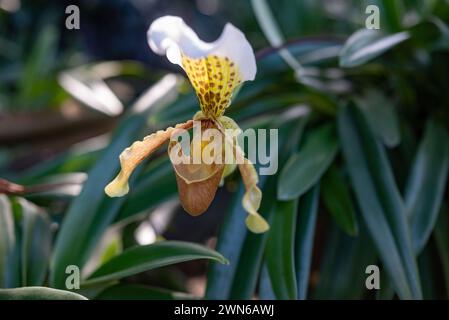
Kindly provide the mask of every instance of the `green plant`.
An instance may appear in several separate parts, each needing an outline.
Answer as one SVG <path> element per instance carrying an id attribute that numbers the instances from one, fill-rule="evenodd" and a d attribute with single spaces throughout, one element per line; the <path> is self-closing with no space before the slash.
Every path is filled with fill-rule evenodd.
<path id="1" fill-rule="evenodd" d="M 245 213 L 240 201 L 245 190 L 237 176 L 231 175 L 224 184 L 232 197 L 218 231 L 215 251 L 187 243 L 157 242 L 149 246 L 126 247 L 127 227 L 132 230 L 157 208 L 176 198 L 176 184 L 167 155 L 158 154 L 139 168 L 129 184 L 134 191 L 121 199 L 108 199 L 102 190 L 119 169 L 118 154 L 129 144 L 146 134 L 192 117 L 197 108 L 197 100 L 192 90 L 179 91 L 180 77 L 167 74 L 126 110 L 108 143 L 95 150 L 73 151 L 48 163 L 11 177 L 19 184 L 36 184 L 65 173 L 88 172 L 88 181 L 69 184 L 83 187 L 80 193 L 53 192 L 0 196 L 0 286 L 7 288 L 43 285 L 64 290 L 67 265 L 85 266 L 95 255 L 98 243 L 110 230 L 120 230 L 108 244 L 112 257 L 96 263 L 97 271 L 83 279 L 80 293 L 90 298 L 187 298 L 172 288 L 152 288 L 127 282 L 130 275 L 181 261 L 204 258 L 212 261 L 207 270 L 206 299 L 249 299 L 253 297 L 285 299 L 361 299 L 365 298 L 392 299 L 449 298 L 449 225 L 447 207 L 447 180 L 449 164 L 449 90 L 447 72 L 449 68 L 449 5 L 447 1 L 396 1 L 375 0 L 383 12 L 380 31 L 366 30 L 364 26 L 364 3 L 346 1 L 345 14 L 323 8 L 321 1 L 295 1 L 300 13 L 290 9 L 288 0 L 270 3 L 254 0 L 251 7 L 271 47 L 258 54 L 258 74 L 255 80 L 244 85 L 227 112 L 243 128 L 279 128 L 279 169 L 277 174 L 261 178 L 260 185 L 264 195 L 259 211 L 272 227 L 266 234 L 253 234 L 245 228 Z M 381 267 L 381 290 L 375 294 L 365 289 L 366 267 L 372 263 Z M 56 213 L 53 204 L 62 202 L 68 207 Z M 317 32 L 328 34 L 338 29 L 338 36 L 316 36 Z M 118 240 L 125 248 L 123 252 L 113 244 Z M 57 231 L 52 227 L 54 223 L 62 223 Z M 36 294 L 47 296 L 46 288 Z"/>

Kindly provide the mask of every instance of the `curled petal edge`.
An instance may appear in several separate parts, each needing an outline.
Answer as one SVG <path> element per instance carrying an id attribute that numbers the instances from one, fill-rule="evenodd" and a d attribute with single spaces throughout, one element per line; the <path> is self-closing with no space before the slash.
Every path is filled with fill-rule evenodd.
<path id="1" fill-rule="evenodd" d="M 141 141 L 137 141 L 127 148 L 121 153 L 119 158 L 120 160 L 121 169 L 118 175 L 104 189 L 106 194 L 110 197 L 120 197 L 126 195 L 129 191 L 128 179 L 137 166 L 146 158 L 152 154 L 156 150 L 162 146 L 165 142 L 169 140 L 172 134 L 176 132 L 176 130 L 187 130 L 193 127 L 193 120 L 190 120 L 184 123 L 179 124 L 174 127 L 170 127 L 165 130 L 161 130 L 146 137 Z"/>

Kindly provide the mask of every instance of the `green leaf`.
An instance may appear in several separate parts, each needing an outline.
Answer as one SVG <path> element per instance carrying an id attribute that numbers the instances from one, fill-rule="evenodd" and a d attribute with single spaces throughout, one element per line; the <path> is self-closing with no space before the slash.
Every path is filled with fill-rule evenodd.
<path id="1" fill-rule="evenodd" d="M 309 190 L 312 186 L 318 182 L 321 177 L 329 167 L 336 155 L 339 148 L 333 125 L 324 125 L 310 133 L 306 138 L 304 144 L 300 149 L 298 153 L 293 154 L 283 168 L 280 176 L 277 196 L 279 200 L 292 200 L 300 196 Z"/>
<path id="2" fill-rule="evenodd" d="M 17 206 L 20 211 L 22 219 L 21 255 L 22 275 L 21 279 L 23 286 L 39 286 L 43 284 L 47 273 L 49 260 L 51 251 L 52 241 L 51 222 L 45 211 L 32 203 L 22 198 L 17 198 Z"/>
<path id="3" fill-rule="evenodd" d="M 322 179 L 322 195 L 327 211 L 329 211 L 337 224 L 344 232 L 351 236 L 356 236 L 358 233 L 358 224 L 356 218 L 355 211 L 348 187 L 337 167 L 331 165 L 331 167 Z"/>
<path id="4" fill-rule="evenodd" d="M 405 195 L 405 204 L 407 213 L 410 220 L 414 248 L 417 255 L 424 248 L 435 225 L 444 195 L 447 179 L 449 164 L 449 136 L 446 130 L 432 121 L 429 121 L 422 141 L 417 152 L 411 172 L 407 184 Z"/>
<path id="5" fill-rule="evenodd" d="M 398 146 L 401 141 L 401 137 L 398 119 L 395 107 L 390 100 L 385 97 L 381 92 L 373 89 L 368 90 L 364 96 L 357 100 L 357 104 L 363 111 L 372 130 L 382 141 L 386 146 L 392 148 Z"/>
<path id="6" fill-rule="evenodd" d="M 89 173 L 88 179 L 78 197 L 71 203 L 58 235 L 51 263 L 50 281 L 53 287 L 64 288 L 65 278 L 65 268 L 69 265 L 76 265 L 81 268 L 89 258 L 98 240 L 110 223 L 114 220 L 126 198 L 107 198 L 104 192 L 104 187 L 113 177 L 119 169 L 118 155 L 135 140 L 141 138 L 140 131 L 145 127 L 147 114 L 153 107 L 169 105 L 176 96 L 176 90 L 179 80 L 173 75 L 167 75 L 139 98 L 130 110 L 128 114 L 120 124 L 108 146 Z"/>
<path id="7" fill-rule="evenodd" d="M 247 215 L 241 203 L 245 190 L 244 185 L 240 184 L 239 190 L 235 194 L 220 229 L 215 250 L 225 256 L 226 256 L 230 263 L 229 265 L 213 264 L 209 267 L 207 277 L 207 283 L 205 299 L 223 300 L 229 298 L 232 285 L 232 281 L 239 266 L 239 259 L 246 236 L 248 232 L 245 224 L 245 220 Z"/>
<path id="8" fill-rule="evenodd" d="M 422 297 L 418 272 L 412 245 L 409 227 L 406 217 L 404 206 L 396 184 L 384 149 L 375 138 L 361 112 L 352 105 L 343 109 L 339 115 L 339 132 L 347 167 L 363 218 L 376 246 L 380 257 L 394 285 L 396 291 L 401 299 L 418 299 Z"/>
<path id="9" fill-rule="evenodd" d="M 274 17 L 270 9 L 266 0 L 252 0 L 251 2 L 254 13 L 259 24 L 264 34 L 272 47 L 282 47 L 285 41 L 278 26 Z M 281 48 L 278 52 L 284 61 L 296 72 L 302 72 L 302 67 L 293 55 L 286 48 Z"/>
<path id="10" fill-rule="evenodd" d="M 385 28 L 391 32 L 396 32 L 400 30 L 402 25 L 401 21 L 405 14 L 403 10 L 403 0 L 375 0 L 375 4 L 379 6 L 381 18 L 382 18 L 382 25 L 385 25 Z"/>
<path id="11" fill-rule="evenodd" d="M 276 299 L 271 282 L 267 267 L 265 262 L 264 262 L 261 269 L 259 283 L 259 288 L 258 292 L 259 294 L 259 298 L 262 300 L 274 300 Z"/>
<path id="12" fill-rule="evenodd" d="M 298 299 L 303 300 L 307 298 L 308 284 L 309 286 L 310 271 L 312 263 L 312 256 L 318 210 L 319 196 L 319 185 L 315 185 L 310 191 L 300 198 L 299 205 L 296 235 L 295 248 L 296 260 L 295 258 Z"/>
<path id="13" fill-rule="evenodd" d="M 101 292 L 98 296 L 95 297 L 96 300 L 160 300 L 195 299 L 192 296 L 184 293 L 174 292 L 168 290 L 141 285 L 129 284 L 119 284 L 110 287 Z"/>
<path id="14" fill-rule="evenodd" d="M 51 288 L 43 287 L 21 287 L 23 288 L 7 289 L 0 289 L 0 300 L 87 300 L 86 298 L 78 294 L 69 291 L 59 290 Z"/>
<path id="15" fill-rule="evenodd" d="M 0 287 L 6 287 L 10 281 L 8 279 L 10 275 L 11 269 L 10 262 L 10 258 L 13 253 L 16 243 L 15 231 L 14 226 L 14 218 L 10 202 L 7 196 L 3 195 L 0 195 Z"/>
<path id="16" fill-rule="evenodd" d="M 245 300 L 251 298 L 255 291 L 262 263 L 264 250 L 268 236 L 268 233 L 258 234 L 247 232 L 239 257 L 237 269 L 232 280 L 232 285 L 228 299 L 241 299 Z M 259 212 L 267 221 L 270 225 L 276 208 L 273 198 L 275 197 L 275 189 L 276 176 L 269 176 L 264 184 L 262 203 Z"/>
<path id="17" fill-rule="evenodd" d="M 368 265 L 376 264 L 377 260 L 375 251 L 366 230 L 362 225 L 361 231 L 357 237 L 350 237 L 343 233 L 336 225 L 332 224 L 327 237 L 320 269 L 320 275 L 318 284 L 314 293 L 313 299 L 362 299 L 367 292 L 365 284 L 366 276 L 365 270 Z"/>
<path id="18" fill-rule="evenodd" d="M 352 35 L 347 41 L 340 54 L 340 66 L 346 68 L 357 67 L 373 60 L 394 47 L 410 38 L 410 35 L 407 31 L 385 36 L 380 31 L 365 29 L 361 29 Z"/>
<path id="19" fill-rule="evenodd" d="M 151 245 L 139 246 L 126 250 L 121 254 L 112 258 L 107 262 L 96 270 L 81 286 L 86 286 L 103 282 L 116 280 L 149 270 L 177 263 L 199 259 L 207 259 L 219 262 L 225 264 L 229 264 L 228 260 L 218 253 L 203 246 L 191 243 L 174 241 L 163 241 Z"/>
<path id="20" fill-rule="evenodd" d="M 432 250 L 427 246 L 421 253 L 418 258 L 418 263 L 422 284 L 423 298 L 426 300 L 437 300 L 436 294 L 437 290 L 436 289 L 436 285 L 440 286 L 439 285 L 439 274 L 435 272 L 436 268 L 436 261 L 437 260 L 433 259 Z"/>
<path id="21" fill-rule="evenodd" d="M 244 192 L 244 188 L 241 184 L 239 191 L 235 196 L 234 201 L 229 210 L 221 227 L 217 243 L 216 250 L 226 256 L 230 261 L 230 266 L 212 265 L 208 274 L 208 280 L 206 294 L 206 299 L 250 299 L 254 293 L 256 287 L 263 258 L 264 249 L 267 237 L 267 233 L 259 235 L 248 232 L 244 222 L 247 215 L 243 209 L 241 202 L 242 196 Z M 276 195 L 277 176 L 261 176 L 259 184 L 263 192 L 262 203 L 259 212 L 269 223 L 274 212 L 274 202 L 272 200 Z M 288 123 L 284 122 L 279 132 L 280 150 L 280 164 L 285 163 L 285 149 L 289 149 L 291 141 L 296 141 L 302 132 L 302 123 L 298 131 L 298 122 L 296 118 Z"/>
<path id="22" fill-rule="evenodd" d="M 436 244 L 443 272 L 445 286 L 446 288 L 446 297 L 449 298 L 449 215 L 447 209 L 442 209 L 438 219 L 438 223 L 436 225 L 434 234 L 435 236 Z"/>
<path id="23" fill-rule="evenodd" d="M 265 250 L 266 262 L 273 290 L 277 299 L 282 300 L 288 300 L 286 299 L 296 300 L 297 294 L 294 254 L 295 235 L 298 200 L 294 200 L 285 202 L 277 201 L 275 211 L 269 232 L 267 243 Z"/>

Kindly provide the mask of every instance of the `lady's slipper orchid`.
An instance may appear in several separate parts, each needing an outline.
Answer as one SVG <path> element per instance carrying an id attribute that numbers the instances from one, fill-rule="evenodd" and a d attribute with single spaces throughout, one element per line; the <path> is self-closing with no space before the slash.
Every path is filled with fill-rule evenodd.
<path id="1" fill-rule="evenodd" d="M 257 187 L 258 178 L 255 168 L 249 160 L 244 158 L 244 154 L 238 145 L 235 138 L 226 133 L 226 129 L 241 130 L 231 118 L 222 115 L 226 108 L 230 105 L 232 94 L 238 85 L 245 81 L 254 79 L 257 70 L 254 53 L 243 33 L 231 24 L 227 24 L 221 36 L 215 42 L 207 43 L 200 40 L 193 30 L 187 26 L 181 18 L 172 16 L 165 16 L 154 21 L 150 27 L 147 34 L 150 48 L 159 55 L 166 55 L 169 61 L 180 66 L 186 73 L 198 97 L 201 110 L 191 120 L 148 136 L 141 141 L 135 142 L 120 155 L 121 172 L 105 189 L 106 194 L 112 197 L 124 196 L 128 191 L 128 178 L 137 165 L 181 130 L 189 130 L 198 120 L 201 132 L 211 128 L 217 129 L 225 145 L 231 146 L 231 159 L 243 159 L 238 165 L 246 190 L 242 203 L 244 208 L 249 214 L 246 220 L 247 227 L 256 234 L 268 231 L 269 225 L 258 213 L 262 196 L 261 190 Z M 177 142 L 172 139 L 169 145 L 169 155 L 175 171 L 180 199 L 185 210 L 193 216 L 202 214 L 210 205 L 221 180 L 236 168 L 236 164 L 225 164 L 221 161 L 195 163 L 191 161 L 175 161 L 175 157 L 190 160 L 195 156 L 195 150 L 203 151 L 206 147 L 203 140 L 199 140 L 194 137 L 190 147 L 192 151 L 187 156 Z M 222 158 L 229 148 L 221 147 L 220 151 L 213 154 L 214 159 Z"/>

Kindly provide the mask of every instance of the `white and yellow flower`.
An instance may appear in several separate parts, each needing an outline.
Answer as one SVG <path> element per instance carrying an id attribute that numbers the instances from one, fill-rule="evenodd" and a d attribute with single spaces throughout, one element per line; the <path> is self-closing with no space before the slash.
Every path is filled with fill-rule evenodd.
<path id="1" fill-rule="evenodd" d="M 254 53 L 244 34 L 230 23 L 226 25 L 222 34 L 216 41 L 209 43 L 200 40 L 194 31 L 179 17 L 165 16 L 154 21 L 147 32 L 149 47 L 157 54 L 165 55 L 171 63 L 179 65 L 186 73 L 197 95 L 201 110 L 189 121 L 145 137 L 142 141 L 135 142 L 120 155 L 121 170 L 117 177 L 105 188 L 105 192 L 112 197 L 122 196 L 128 192 L 128 179 L 136 166 L 158 148 L 168 141 L 173 134 L 182 129 L 187 130 L 193 127 L 193 120 L 201 122 L 201 130 L 216 128 L 222 133 L 223 140 L 232 146 L 232 157 L 245 156 L 233 137 L 226 136 L 225 129 L 239 129 L 237 124 L 230 118 L 222 115 L 230 104 L 233 91 L 244 81 L 254 80 L 257 69 Z M 219 163 L 205 164 L 177 164 L 172 160 L 176 175 L 180 199 L 185 210 L 192 215 L 202 214 L 208 208 L 214 197 L 221 180 L 235 169 L 236 165 Z M 238 165 L 246 190 L 242 203 L 244 208 L 249 214 L 246 220 L 247 228 L 256 233 L 266 232 L 269 227 L 267 223 L 258 213 L 262 196 L 261 190 L 257 187 L 258 179 L 257 173 L 249 160 L 245 159 Z M 204 142 L 193 140 L 192 144 L 196 144 L 202 151 Z M 175 143 L 172 141 L 169 146 L 169 154 Z"/>

